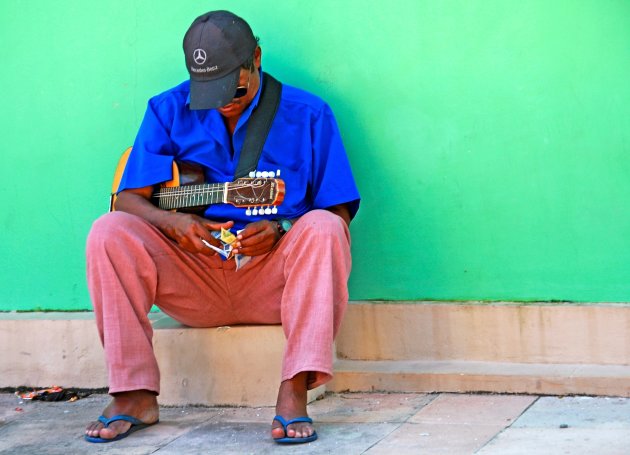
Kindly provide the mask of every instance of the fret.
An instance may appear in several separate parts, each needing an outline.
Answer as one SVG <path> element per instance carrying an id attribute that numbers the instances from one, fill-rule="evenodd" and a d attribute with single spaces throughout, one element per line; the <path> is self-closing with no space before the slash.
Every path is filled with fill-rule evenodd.
<path id="1" fill-rule="evenodd" d="M 168 210 L 190 207 L 200 207 L 214 204 L 225 203 L 243 207 L 270 205 L 279 205 L 284 197 L 284 182 L 278 179 L 240 179 L 234 182 L 202 184 L 194 184 L 175 187 L 163 187 L 156 191 L 153 196 L 160 208 Z"/>

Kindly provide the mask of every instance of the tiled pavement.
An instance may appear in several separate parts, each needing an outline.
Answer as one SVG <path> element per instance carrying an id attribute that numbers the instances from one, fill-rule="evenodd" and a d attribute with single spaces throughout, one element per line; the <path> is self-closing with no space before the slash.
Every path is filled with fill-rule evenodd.
<path id="1" fill-rule="evenodd" d="M 110 399 L 105 395 L 94 395 L 72 403 L 25 402 L 10 394 L 0 394 L 0 454 L 90 454 L 97 453 L 120 454 L 295 454 L 459 454 L 554 454 L 622 455 L 630 453 L 630 399 L 598 397 L 545 397 L 518 395 L 344 393 L 330 395 L 309 405 L 309 412 L 315 421 L 319 439 L 311 444 L 292 447 L 278 446 L 270 439 L 269 430 L 274 408 L 187 407 L 162 407 L 160 424 L 137 433 L 124 440 L 108 444 L 89 444 L 82 439 L 83 426 L 97 416 Z"/>

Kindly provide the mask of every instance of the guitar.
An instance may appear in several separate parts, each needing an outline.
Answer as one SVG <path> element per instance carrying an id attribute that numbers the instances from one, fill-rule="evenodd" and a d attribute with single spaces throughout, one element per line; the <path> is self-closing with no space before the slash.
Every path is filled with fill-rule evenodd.
<path id="1" fill-rule="evenodd" d="M 277 206 L 282 203 L 285 193 L 285 184 L 283 180 L 278 178 L 247 177 L 237 179 L 233 182 L 215 183 L 204 183 L 204 175 L 201 166 L 191 163 L 173 161 L 173 178 L 169 181 L 162 184 L 153 193 L 152 202 L 161 209 L 198 212 L 213 204 L 226 203 L 245 208 L 247 215 L 268 214 L 277 214 Z M 122 155 L 118 162 L 113 179 L 109 211 L 115 211 L 114 207 L 123 174 L 132 148 L 130 146 Z"/>

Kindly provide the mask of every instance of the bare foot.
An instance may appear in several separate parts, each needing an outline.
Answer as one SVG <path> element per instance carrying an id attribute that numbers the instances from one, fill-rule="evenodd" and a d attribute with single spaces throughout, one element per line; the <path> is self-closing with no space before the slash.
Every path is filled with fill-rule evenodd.
<path id="1" fill-rule="evenodd" d="M 103 412 L 103 416 L 110 418 L 115 415 L 122 414 L 129 415 L 135 417 L 141 421 L 148 424 L 156 422 L 159 417 L 159 409 L 155 393 L 145 390 L 136 390 L 138 391 L 123 392 L 114 394 L 112 400 Z M 131 423 L 126 421 L 120 421 L 112 422 L 106 429 L 100 421 L 96 421 L 90 423 L 86 428 L 85 435 L 92 437 L 99 437 L 105 439 L 113 439 L 118 435 L 127 431 L 131 427 Z"/>
<path id="2" fill-rule="evenodd" d="M 300 417 L 307 416 L 306 404 L 307 400 L 307 384 L 308 372 L 303 372 L 288 380 L 282 382 L 279 389 L 276 407 L 276 414 L 281 416 L 288 420 Z M 303 438 L 311 436 L 314 432 L 313 425 L 305 422 L 295 423 L 288 426 L 286 434 L 279 421 L 272 422 L 272 429 L 271 434 L 274 439 L 286 437 Z"/>

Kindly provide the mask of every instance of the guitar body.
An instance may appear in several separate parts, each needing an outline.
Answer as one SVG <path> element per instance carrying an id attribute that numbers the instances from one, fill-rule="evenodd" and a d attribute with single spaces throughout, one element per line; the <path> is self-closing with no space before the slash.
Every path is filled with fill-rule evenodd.
<path id="1" fill-rule="evenodd" d="M 283 180 L 274 178 L 239 178 L 235 182 L 206 184 L 203 170 L 201 166 L 193 163 L 172 161 L 172 179 L 160 185 L 159 189 L 155 191 L 152 200 L 155 205 L 166 210 L 175 210 L 196 213 L 203 213 L 208 205 L 219 203 L 228 203 L 238 207 L 246 207 L 250 213 L 252 208 L 261 207 L 261 215 L 265 209 L 267 214 L 272 210 L 268 207 L 273 206 L 273 214 L 278 210 L 274 207 L 280 205 L 284 198 L 285 185 Z M 116 166 L 112 186 L 109 211 L 115 211 L 115 203 L 120 185 L 132 148 L 128 147 L 123 153 Z M 257 213 L 255 208 L 253 215 Z"/>
<path id="2" fill-rule="evenodd" d="M 117 195 L 120 184 L 132 147 L 129 147 L 124 151 L 119 160 L 115 169 L 111 192 L 109 210 L 110 212 L 115 211 L 115 202 L 117 198 Z"/>
<path id="3" fill-rule="evenodd" d="M 162 184 L 163 187 L 177 187 L 182 185 L 195 184 L 202 184 L 205 179 L 202 169 L 198 166 L 187 163 L 178 163 L 173 160 L 172 171 L 173 178 L 169 181 Z M 116 167 L 113 180 L 110 201 L 110 206 L 109 211 L 115 211 L 115 203 L 120 185 L 132 148 L 131 146 L 124 151 L 119 160 Z M 204 209 L 197 207 L 190 212 L 198 212 Z"/>
<path id="4" fill-rule="evenodd" d="M 202 167 L 196 164 L 185 162 L 179 162 L 173 161 L 172 167 L 173 179 L 161 185 L 162 188 L 175 188 L 190 185 L 202 185 L 205 181 L 205 176 Z M 192 207 L 182 207 L 176 210 L 183 212 L 202 214 L 205 210 L 206 206 L 194 206 Z M 159 206 L 158 200 L 154 197 L 153 203 Z"/>

